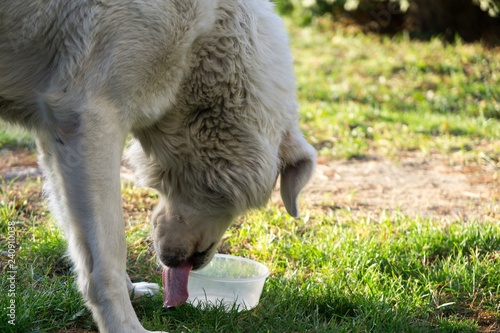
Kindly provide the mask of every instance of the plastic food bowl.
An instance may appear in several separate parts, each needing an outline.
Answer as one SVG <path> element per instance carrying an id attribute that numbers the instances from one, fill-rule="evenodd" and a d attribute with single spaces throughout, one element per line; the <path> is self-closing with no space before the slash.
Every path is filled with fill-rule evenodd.
<path id="1" fill-rule="evenodd" d="M 189 295 L 188 302 L 195 306 L 201 305 L 203 307 L 210 306 L 218 306 L 222 305 L 228 311 L 234 309 L 239 311 L 252 309 L 258 304 L 265 281 L 269 274 L 269 269 L 264 265 L 253 260 L 234 256 L 220 254 L 216 254 L 207 266 L 199 270 L 190 272 L 188 283 L 188 289 Z"/>

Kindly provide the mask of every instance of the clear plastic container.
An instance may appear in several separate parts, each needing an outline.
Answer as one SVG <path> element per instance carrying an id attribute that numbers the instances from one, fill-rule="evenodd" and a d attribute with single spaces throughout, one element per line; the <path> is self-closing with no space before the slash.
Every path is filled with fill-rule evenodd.
<path id="1" fill-rule="evenodd" d="M 253 260 L 234 256 L 220 254 L 216 254 L 210 263 L 205 267 L 199 270 L 190 272 L 188 282 L 189 302 L 195 306 L 202 305 L 224 306 L 227 310 L 236 309 L 239 311 L 252 309 L 258 304 L 265 281 L 269 274 L 269 269 L 264 265 Z"/>

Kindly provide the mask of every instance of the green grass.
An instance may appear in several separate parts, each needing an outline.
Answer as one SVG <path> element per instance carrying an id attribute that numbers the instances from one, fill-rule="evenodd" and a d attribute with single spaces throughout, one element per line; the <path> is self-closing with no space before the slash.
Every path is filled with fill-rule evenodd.
<path id="1" fill-rule="evenodd" d="M 34 148 L 34 143 L 30 135 L 25 131 L 21 129 L 14 126 L 11 126 L 0 120 L 0 149 L 30 148 Z"/>
<path id="2" fill-rule="evenodd" d="M 226 312 L 216 307 L 204 310 L 187 305 L 167 310 L 162 308 L 160 296 L 133 302 L 145 328 L 173 332 L 484 332 L 491 326 L 500 331 L 500 222 L 468 221 L 411 217 L 399 212 L 389 211 L 374 215 L 336 208 L 332 201 L 318 205 L 302 204 L 302 219 L 292 219 L 278 206 L 270 204 L 263 210 L 250 212 L 229 229 L 220 247 L 221 252 L 252 258 L 265 263 L 271 270 L 259 306 L 248 312 Z M 392 158 L 407 151 L 448 156 L 451 163 L 481 163 L 485 160 L 497 169 L 500 161 L 500 55 L 477 44 L 448 46 L 437 40 L 426 43 L 406 39 L 369 36 L 326 25 L 303 29 L 290 25 L 297 73 L 303 130 L 322 156 L 331 159 L 361 158 L 372 153 Z M 8 237 L 0 237 L 1 288 L 0 299 L 0 332 L 80 332 L 96 330 L 90 314 L 77 293 L 70 263 L 65 253 L 65 241 L 43 203 L 39 179 L 21 183 L 0 181 L 0 233 L 8 236 L 8 222 L 15 222 L 16 254 L 15 297 L 8 297 Z M 155 194 L 126 185 L 123 191 L 129 253 L 128 265 L 132 280 L 144 280 L 161 283 L 160 271 L 152 250 L 147 217 L 156 201 Z M 0 149 L 30 146 L 29 140 L 15 132 L 0 130 Z M 16 326 L 8 325 L 6 312 L 12 298 L 16 303 Z"/>
<path id="3" fill-rule="evenodd" d="M 362 157 L 375 148 L 388 155 L 407 150 L 448 152 L 458 149 L 473 150 L 470 156 L 481 152 L 498 160 L 500 156 L 498 141 L 500 137 L 500 88 L 499 81 L 500 58 L 495 50 L 488 50 L 479 44 L 453 45 L 444 44 L 438 38 L 430 42 L 411 41 L 403 37 L 392 38 L 351 33 L 325 22 L 325 26 L 299 29 L 291 25 L 302 115 L 307 136 L 317 145 L 321 154 L 338 158 Z M 489 147 L 485 152 L 475 148 L 482 142 L 487 142 Z"/>
<path id="4" fill-rule="evenodd" d="M 252 258 L 265 263 L 272 272 L 265 286 L 260 305 L 252 311 L 224 313 L 219 307 L 204 311 L 187 305 L 171 310 L 161 309 L 161 297 L 135 302 L 136 308 L 145 326 L 151 329 L 163 329 L 172 332 L 477 332 L 479 316 L 492 316 L 496 322 L 500 322 L 500 229 L 498 223 L 485 223 L 478 221 L 445 223 L 429 219 L 412 219 L 399 213 L 383 214 L 377 219 L 353 217 L 349 211 L 327 213 L 306 209 L 307 217 L 294 221 L 277 207 L 270 205 L 265 210 L 253 212 L 242 218 L 228 232 L 220 251 Z M 16 240 L 20 247 L 16 255 L 18 265 L 16 285 L 16 330 L 0 321 L 1 332 L 55 332 L 70 327 L 94 329 L 89 313 L 83 306 L 75 287 L 62 236 L 51 221 L 43 221 L 44 208 L 26 208 L 32 218 L 24 218 L 11 205 L 32 206 L 18 197 L 34 193 L 29 189 L 18 190 L 3 183 L 2 199 L 8 198 L 9 203 L 3 202 L 1 209 L 2 234 L 8 221 L 20 221 L 16 226 Z M 133 279 L 161 282 L 148 236 L 149 227 L 145 222 L 130 221 L 127 230 L 129 249 L 132 253 L 128 262 Z M 5 308 L 9 299 L 2 294 L 0 308 Z M 127 187 L 124 192 L 145 193 Z M 2 284 L 7 284 L 3 273 Z"/>

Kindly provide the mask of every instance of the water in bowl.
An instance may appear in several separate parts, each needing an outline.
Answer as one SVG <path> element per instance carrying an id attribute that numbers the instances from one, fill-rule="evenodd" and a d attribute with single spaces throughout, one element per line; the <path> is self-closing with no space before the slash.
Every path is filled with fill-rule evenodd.
<path id="1" fill-rule="evenodd" d="M 237 309 L 238 311 L 249 310 L 257 305 L 266 279 L 269 274 L 269 270 L 262 264 L 252 260 L 233 256 L 216 254 L 211 262 L 205 267 L 198 271 L 192 271 L 189 278 L 188 287 L 189 295 L 188 302 L 196 306 L 201 305 L 202 307 L 211 306 L 223 306 L 226 310 Z"/>

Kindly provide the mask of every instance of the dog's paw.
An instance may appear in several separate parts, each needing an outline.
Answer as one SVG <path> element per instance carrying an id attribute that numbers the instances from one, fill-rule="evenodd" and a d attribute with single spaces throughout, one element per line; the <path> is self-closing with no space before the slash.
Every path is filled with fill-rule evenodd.
<path id="1" fill-rule="evenodd" d="M 143 296 L 151 296 L 159 293 L 160 291 L 159 285 L 155 283 L 139 282 L 138 283 L 134 283 L 132 284 L 132 288 L 130 290 L 130 294 L 132 299 L 137 299 Z M 157 332 L 152 332 L 155 333 Z"/>

